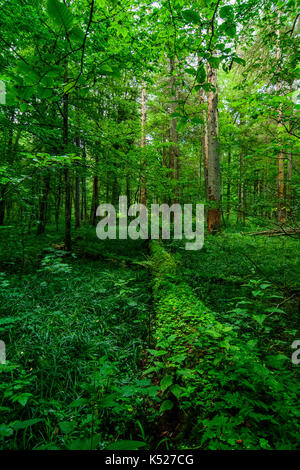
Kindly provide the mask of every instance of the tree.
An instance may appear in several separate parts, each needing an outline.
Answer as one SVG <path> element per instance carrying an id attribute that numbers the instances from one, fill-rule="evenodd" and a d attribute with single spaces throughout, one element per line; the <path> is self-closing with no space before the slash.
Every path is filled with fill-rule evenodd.
<path id="1" fill-rule="evenodd" d="M 220 204 L 221 200 L 220 175 L 220 160 L 218 136 L 218 103 L 217 80 L 217 71 L 208 62 L 207 69 L 207 79 L 212 88 L 208 93 L 207 98 L 207 139 L 208 143 L 207 148 L 207 152 L 208 156 L 207 161 L 207 193 L 209 201 L 213 202 L 213 207 L 208 207 L 207 220 L 208 231 L 215 234 L 221 227 L 221 211 Z"/>

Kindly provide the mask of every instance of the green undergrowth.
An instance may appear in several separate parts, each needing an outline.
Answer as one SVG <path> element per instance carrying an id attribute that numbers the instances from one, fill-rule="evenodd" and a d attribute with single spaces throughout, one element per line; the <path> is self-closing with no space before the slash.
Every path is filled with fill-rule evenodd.
<path id="1" fill-rule="evenodd" d="M 59 227 L 59 232 L 53 225 L 49 225 L 46 233 L 38 236 L 33 231 L 29 232 L 27 227 L 0 227 L 0 271 L 30 273 L 34 270 L 39 268 L 41 261 L 46 254 L 52 250 L 60 251 L 64 250 L 64 236 L 63 227 Z M 72 253 L 84 262 L 87 260 L 102 260 L 108 262 L 117 263 L 125 266 L 126 264 L 130 265 L 146 258 L 148 247 L 145 240 L 99 240 L 96 235 L 96 228 L 87 224 L 83 224 L 81 228 L 74 230 L 72 238 Z"/>
<path id="2" fill-rule="evenodd" d="M 122 254 L 128 254 L 131 250 L 125 246 L 115 255 L 116 263 L 96 259 L 81 259 L 45 244 L 48 239 L 42 237 L 37 242 L 36 251 L 26 252 L 26 264 L 30 256 L 33 262 L 30 272 L 28 266 L 16 273 L 2 272 L 0 276 L 0 339 L 6 343 L 7 363 L 0 366 L 0 449 L 100 449 L 126 446 L 132 449 L 145 446 L 142 423 L 145 416 L 145 401 L 157 394 L 157 389 L 148 378 L 140 378 L 139 367 L 142 352 L 148 340 L 150 318 L 152 309 L 149 276 L 146 270 L 134 264 L 129 268 L 123 265 Z"/>
<path id="3" fill-rule="evenodd" d="M 151 242 L 152 255 L 150 263 L 154 279 L 153 291 L 156 313 L 154 331 L 155 347 L 149 350 L 149 366 L 145 374 L 160 385 L 162 424 L 172 438 L 173 445 L 181 447 L 192 446 L 207 449 L 292 449 L 299 448 L 299 420 L 300 412 L 297 397 L 299 390 L 299 382 L 287 356 L 271 348 L 267 351 L 261 349 L 254 335 L 241 335 L 238 328 L 226 321 L 199 299 L 190 286 L 184 280 L 185 276 L 181 264 L 176 262 L 177 255 L 173 256 L 156 242 Z M 263 291 L 266 287 L 256 286 L 257 291 Z"/>

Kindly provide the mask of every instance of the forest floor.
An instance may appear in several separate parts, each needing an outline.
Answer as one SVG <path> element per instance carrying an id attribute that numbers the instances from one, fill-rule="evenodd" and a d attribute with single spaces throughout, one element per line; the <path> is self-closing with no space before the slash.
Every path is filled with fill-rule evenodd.
<path id="1" fill-rule="evenodd" d="M 291 363 L 291 343 L 300 336 L 299 321 L 299 266 L 295 253 L 300 253 L 300 241 L 291 237 L 253 237 L 226 232 L 220 236 L 208 237 L 202 250 L 198 252 L 185 251 L 182 242 L 174 241 L 165 244 L 168 255 L 180 271 L 179 292 L 182 287 L 188 301 L 182 306 L 175 293 L 169 303 L 180 315 L 187 304 L 201 302 L 211 311 L 217 330 L 221 324 L 224 332 L 231 330 L 236 334 L 233 340 L 235 352 L 243 343 L 256 348 L 254 363 L 261 361 L 270 373 L 265 380 L 269 395 L 263 398 L 261 389 L 248 390 L 252 372 L 241 372 L 231 390 L 220 372 L 212 379 L 221 384 L 213 393 L 214 412 L 206 404 L 193 402 L 197 387 L 182 381 L 173 388 L 176 404 L 171 403 L 169 375 L 161 375 L 159 362 L 165 352 L 158 343 L 156 320 L 167 314 L 163 283 L 155 294 L 155 275 L 147 243 L 134 241 L 99 241 L 90 227 L 76 231 L 72 256 L 63 251 L 62 234 L 50 230 L 48 234 L 38 237 L 7 228 L 1 231 L 0 274 L 0 339 L 6 343 L 7 363 L 1 366 L 0 401 L 0 449 L 86 449 L 191 448 L 299 448 L 299 404 L 296 400 L 300 368 Z M 203 360 L 200 352 L 197 367 L 219 370 L 220 360 L 209 353 Z M 186 428 L 191 419 L 189 411 L 191 404 L 200 410 L 198 422 L 193 424 L 191 433 L 187 435 Z M 168 289 L 177 282 L 173 277 L 166 280 Z M 196 350 L 189 338 L 188 350 L 192 355 Z M 231 347 L 225 345 L 222 354 L 228 356 Z M 242 375 L 244 382 L 242 387 L 236 386 Z M 289 419 L 284 430 L 280 422 Z M 226 405 L 221 400 L 224 394 L 227 398 Z M 189 394 L 182 392 L 184 383 Z M 177 360 L 171 357 L 165 365 Z M 235 403 L 237 388 L 239 404 Z M 274 394 L 274 403 L 269 402 Z"/>

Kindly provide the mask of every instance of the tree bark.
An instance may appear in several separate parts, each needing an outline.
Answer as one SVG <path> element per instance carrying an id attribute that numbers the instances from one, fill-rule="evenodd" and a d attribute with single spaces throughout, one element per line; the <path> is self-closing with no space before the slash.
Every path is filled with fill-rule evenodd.
<path id="1" fill-rule="evenodd" d="M 80 228 L 81 224 L 81 211 L 80 204 L 81 200 L 80 183 L 80 177 L 78 173 L 78 169 L 76 169 L 75 188 L 75 229 Z"/>
<path id="2" fill-rule="evenodd" d="M 279 145 L 279 150 L 277 160 L 277 194 L 278 202 L 277 213 L 277 217 L 280 222 L 285 222 L 284 197 L 284 180 L 285 176 L 284 167 L 284 157 L 282 152 L 281 143 L 281 130 L 283 126 L 282 121 L 282 107 L 280 104 L 278 111 L 278 123 Z M 277 70 L 278 74 L 280 71 L 280 65 L 279 63 L 281 59 L 280 36 L 280 11 L 278 14 L 277 23 L 278 27 L 277 32 L 277 49 L 276 58 L 278 63 Z M 282 87 L 280 82 L 278 80 L 276 88 L 279 95 Z"/>
<path id="3" fill-rule="evenodd" d="M 146 144 L 146 128 L 145 130 L 146 122 L 146 91 L 145 84 L 144 81 L 142 85 L 141 102 L 141 149 L 145 148 Z M 146 207 L 147 201 L 147 197 L 146 180 L 144 172 L 145 168 L 145 163 L 144 158 L 142 164 L 141 186 L 141 204 L 145 205 Z"/>
<path id="4" fill-rule="evenodd" d="M 37 235 L 41 235 L 45 232 L 47 217 L 47 211 L 48 197 L 50 190 L 50 176 L 48 173 L 44 178 L 43 185 L 42 194 L 39 200 L 39 217 L 37 231 Z"/>
<path id="5" fill-rule="evenodd" d="M 287 204 L 289 208 L 289 210 L 291 211 L 292 205 L 292 170 L 293 164 L 291 152 L 288 154 L 287 169 Z M 290 212 L 288 213 L 290 214 L 292 212 Z"/>
<path id="6" fill-rule="evenodd" d="M 221 213 L 220 204 L 221 200 L 220 181 L 220 160 L 218 136 L 218 103 L 217 80 L 217 72 L 208 62 L 207 69 L 207 81 L 216 88 L 214 91 L 209 91 L 207 95 L 207 106 L 208 104 L 207 121 L 208 149 L 208 199 L 215 207 L 209 207 L 207 215 L 207 227 L 209 232 L 215 234 L 221 229 Z"/>
<path id="7" fill-rule="evenodd" d="M 80 166 L 79 162 L 76 162 L 76 166 L 75 187 L 75 220 L 75 227 L 76 229 L 80 228 L 81 222 L 81 210 L 80 206 L 81 202 L 81 190 L 80 185 L 81 187 L 80 170 Z M 81 144 L 79 135 L 77 135 L 75 141 L 77 147 L 81 154 Z M 79 133 L 80 125 L 80 121 L 78 113 L 77 116 L 77 121 L 78 131 Z"/>
<path id="8" fill-rule="evenodd" d="M 231 200 L 230 202 L 231 194 L 231 148 L 229 145 L 228 154 L 228 175 L 227 186 L 226 205 L 226 218 L 227 222 L 229 221 L 231 205 Z"/>
<path id="9" fill-rule="evenodd" d="M 7 186 L 5 185 L 1 185 L 1 191 L 0 208 L 0 225 L 1 227 L 4 223 L 5 215 L 5 206 L 6 208 L 5 199 L 5 195 Z"/>
<path id="10" fill-rule="evenodd" d="M 206 111 L 204 108 L 201 113 L 202 118 L 203 122 L 201 129 L 201 141 L 202 155 L 204 175 L 205 198 L 207 201 L 208 197 L 208 147 L 207 124 L 207 118 Z M 204 90 L 200 87 L 199 94 L 199 99 L 200 105 L 204 106 Z"/>
<path id="11" fill-rule="evenodd" d="M 178 183 L 179 175 L 179 163 L 178 140 L 177 125 L 177 121 L 176 117 L 171 116 L 169 132 L 169 139 L 171 143 L 169 149 L 169 167 L 170 171 L 169 175 L 171 180 L 175 179 Z M 171 97 L 170 114 L 174 113 L 176 109 L 177 105 L 176 77 L 175 74 L 175 61 L 174 57 L 169 58 L 170 68 L 170 87 Z M 175 192 L 176 195 L 175 200 L 170 200 L 170 205 L 174 202 L 179 202 L 179 190 L 178 185 L 176 185 Z"/>
<path id="12" fill-rule="evenodd" d="M 97 155 L 95 158 L 95 173 L 93 179 L 93 185 L 92 202 L 91 206 L 90 223 L 95 226 L 96 224 L 97 219 L 96 215 L 96 211 L 99 204 L 99 186 L 98 167 L 99 159 Z"/>
<path id="13" fill-rule="evenodd" d="M 82 176 L 81 183 L 81 189 L 82 187 L 81 196 L 81 220 L 87 220 L 88 216 L 87 215 L 87 201 L 86 180 L 86 151 L 85 142 L 83 142 L 82 162 L 84 175 Z"/>
<path id="14" fill-rule="evenodd" d="M 71 235 L 71 223 L 72 209 L 71 186 L 71 181 L 70 176 L 69 169 L 66 165 L 64 169 L 65 191 L 65 249 L 70 252 L 72 248 Z M 63 143 L 64 151 L 67 152 L 69 141 L 69 96 L 66 92 L 63 96 Z M 67 72 L 66 75 L 67 78 Z"/>

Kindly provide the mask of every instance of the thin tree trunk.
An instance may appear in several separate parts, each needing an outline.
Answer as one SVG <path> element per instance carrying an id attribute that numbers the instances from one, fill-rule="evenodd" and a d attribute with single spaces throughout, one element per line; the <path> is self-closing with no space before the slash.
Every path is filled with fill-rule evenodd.
<path id="1" fill-rule="evenodd" d="M 0 225 L 1 227 L 4 223 L 5 215 L 6 202 L 5 199 L 5 195 L 7 186 L 6 185 L 2 185 L 1 191 L 0 208 Z"/>
<path id="2" fill-rule="evenodd" d="M 128 173 L 126 176 L 126 188 L 127 204 L 127 210 L 130 207 L 131 203 L 131 195 L 130 180 L 130 176 Z"/>
<path id="3" fill-rule="evenodd" d="M 92 225 L 96 225 L 97 217 L 96 219 L 96 214 L 97 208 L 99 204 L 99 186 L 98 167 L 98 163 L 99 161 L 98 154 L 95 158 L 95 173 L 93 179 L 93 185 L 92 202 L 91 207 L 90 222 Z"/>
<path id="4" fill-rule="evenodd" d="M 284 180 L 285 176 L 284 167 L 284 158 L 281 147 L 282 143 L 279 141 L 279 151 L 277 158 L 277 196 L 278 200 L 277 217 L 280 222 L 285 222 L 284 197 Z M 280 68 L 281 53 L 280 42 L 280 11 L 278 14 L 277 23 L 278 27 L 277 32 L 277 52 L 276 57 L 278 64 L 277 71 L 279 74 Z M 282 121 L 282 107 L 280 104 L 278 112 L 278 128 L 279 140 L 281 139 L 280 133 L 283 126 Z M 276 88 L 278 94 L 280 94 L 281 84 L 278 80 Z"/>
<path id="5" fill-rule="evenodd" d="M 76 169 L 75 188 L 75 228 L 80 228 L 81 222 L 81 212 L 80 203 L 81 199 L 80 184 L 80 177 L 78 173 L 78 169 Z"/>
<path id="6" fill-rule="evenodd" d="M 218 104 L 217 81 L 217 72 L 208 62 L 207 69 L 207 81 L 215 87 L 215 91 L 209 91 L 207 95 L 208 115 L 207 123 L 208 145 L 208 198 L 214 205 L 214 207 L 209 207 L 207 215 L 207 221 L 208 231 L 213 234 L 217 232 L 221 229 L 221 213 L 220 204 L 221 200 L 220 183 L 220 160 L 218 136 Z"/>
<path id="7" fill-rule="evenodd" d="M 71 186 L 71 181 L 70 176 L 69 169 L 66 165 L 64 169 L 65 191 L 65 247 L 67 251 L 71 251 L 72 247 L 71 236 L 71 223 L 72 209 Z M 64 151 L 66 152 L 68 147 L 69 139 L 69 95 L 64 93 L 63 98 L 63 141 Z M 67 72 L 66 77 L 67 79 Z"/>
<path id="8" fill-rule="evenodd" d="M 179 175 L 179 163 L 178 140 L 177 125 L 177 121 L 176 117 L 171 116 L 169 133 L 169 137 L 171 144 L 169 148 L 169 158 L 170 180 L 175 179 L 178 183 Z M 169 58 L 170 68 L 170 86 L 171 98 L 170 113 L 171 115 L 175 112 L 177 105 L 176 77 L 174 71 L 175 73 L 175 61 L 174 57 Z M 179 189 L 177 184 L 175 191 L 176 195 L 176 202 L 180 201 L 179 200 Z M 175 201 L 170 200 L 170 204 Z"/>
<path id="9" fill-rule="evenodd" d="M 242 148 L 240 153 L 239 164 L 239 174 L 238 195 L 238 208 L 237 223 L 238 223 L 242 222 L 243 218 L 244 202 L 244 185 L 243 181 L 244 161 L 244 148 Z"/>
<path id="10" fill-rule="evenodd" d="M 231 205 L 231 200 L 230 202 L 231 194 L 231 148 L 229 145 L 228 154 L 228 171 L 227 190 L 227 194 L 226 198 L 227 202 L 226 211 L 226 218 L 227 222 L 229 221 Z"/>
<path id="11" fill-rule="evenodd" d="M 6 160 L 11 164 L 13 159 L 13 155 L 15 152 L 17 147 L 17 143 L 14 150 L 13 147 L 14 127 L 13 127 L 15 115 L 15 109 L 10 110 L 9 121 L 9 133 L 8 144 L 6 154 Z M 0 226 L 3 225 L 5 216 L 6 204 L 6 193 L 8 188 L 8 184 L 4 184 L 6 185 L 0 185 Z"/>
<path id="12" fill-rule="evenodd" d="M 50 174 L 47 174 L 44 178 L 44 183 L 43 187 L 42 194 L 39 201 L 39 217 L 37 231 L 37 235 L 41 235 L 45 232 L 47 217 L 47 209 L 48 197 L 50 190 Z"/>
<path id="13" fill-rule="evenodd" d="M 168 114 L 166 111 L 165 118 L 165 122 L 164 124 L 162 138 L 163 144 L 167 144 L 168 132 Z M 163 203 L 167 203 L 169 182 L 168 177 L 165 178 L 166 174 L 164 174 L 164 190 L 162 196 L 162 201 Z M 165 169 L 169 168 L 168 161 L 168 154 L 166 145 L 163 145 L 162 154 L 162 164 Z"/>
<path id="14" fill-rule="evenodd" d="M 86 180 L 86 152 L 85 143 L 84 141 L 83 146 L 82 158 L 84 175 L 81 180 L 81 190 L 82 188 L 81 195 L 81 220 L 87 220 L 87 201 Z"/>
<path id="15" fill-rule="evenodd" d="M 57 196 L 55 202 L 55 216 L 56 230 L 58 233 L 59 229 L 59 224 L 60 208 L 61 202 L 62 184 L 62 176 L 60 171 L 59 170 L 58 179 Z"/>
<path id="16" fill-rule="evenodd" d="M 80 182 L 79 165 L 77 161 L 76 166 L 75 187 L 75 199 L 74 203 L 75 209 L 75 229 L 80 228 L 81 222 L 81 209 L 80 207 L 81 199 Z M 79 137 L 77 135 L 76 140 L 76 144 L 77 148 L 81 150 Z M 78 118 L 78 126 L 80 126 L 80 123 Z"/>
<path id="17" fill-rule="evenodd" d="M 208 197 L 208 147 L 207 124 L 207 118 L 206 111 L 204 108 L 201 112 L 201 114 L 203 122 L 201 129 L 201 141 L 203 165 L 204 175 L 205 193 L 205 197 L 207 201 Z M 200 87 L 199 94 L 199 101 L 201 106 L 205 105 L 204 104 L 204 90 Z"/>
<path id="18" fill-rule="evenodd" d="M 141 149 L 145 148 L 146 144 L 146 128 L 145 130 L 146 122 L 146 93 L 145 84 L 144 81 L 142 85 L 141 104 Z M 144 174 L 145 166 L 145 162 L 143 159 L 142 166 L 141 187 L 141 204 L 146 205 L 147 203 L 147 198 L 146 179 Z"/>
<path id="19" fill-rule="evenodd" d="M 292 183 L 291 185 L 292 179 L 292 170 L 293 164 L 292 157 L 291 153 L 288 154 L 287 169 L 287 206 L 288 206 L 290 211 L 289 214 L 291 213 L 292 201 Z"/>

